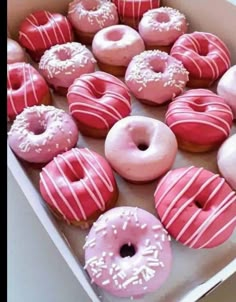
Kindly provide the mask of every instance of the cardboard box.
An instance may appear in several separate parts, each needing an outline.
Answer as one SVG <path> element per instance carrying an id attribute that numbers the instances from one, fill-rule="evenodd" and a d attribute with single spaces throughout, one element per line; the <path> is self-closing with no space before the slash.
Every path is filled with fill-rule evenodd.
<path id="1" fill-rule="evenodd" d="M 173 302 L 177 301 L 186 302 L 196 301 L 212 290 L 236 271 L 236 233 L 234 233 L 228 241 L 217 248 L 206 250 L 193 250 L 173 241 L 172 243 L 174 260 L 172 272 L 167 282 L 158 291 L 139 300 L 141 302 Z M 67 225 L 63 222 L 57 221 L 52 215 L 43 201 L 38 189 L 39 172 L 28 165 L 20 163 L 8 146 L 8 166 L 37 216 L 76 277 L 86 291 L 93 302 L 103 301 L 117 302 L 121 300 L 110 295 L 95 286 L 90 284 L 90 280 L 83 268 L 84 263 L 83 252 L 84 237 L 88 232 Z M 217 34 L 226 42 L 231 51 L 233 64 L 236 64 L 236 42 L 235 38 L 236 18 L 236 6 L 230 2 L 222 0 L 195 1 L 175 0 L 163 1 L 164 5 L 175 7 L 185 13 L 190 23 L 190 30 L 207 31 Z M 59 1 L 37 0 L 8 0 L 8 28 L 12 36 L 16 38 L 20 22 L 31 12 L 37 9 L 47 9 L 53 12 L 66 13 L 69 1 L 63 0 Z M 123 205 L 138 206 L 154 213 L 152 197 L 156 183 L 142 186 L 130 185 L 117 176 L 118 183 L 120 190 L 120 195 L 117 206 Z M 173 168 L 192 164 L 204 167 L 216 172 L 216 151 L 196 156 L 179 151 Z M 132 115 L 142 114 L 146 116 L 155 117 L 163 121 L 166 108 L 157 109 L 145 107 L 145 112 L 141 103 L 134 100 Z M 104 141 L 81 137 L 78 143 L 78 147 L 87 146 L 104 156 L 103 147 Z M 62 97 L 54 97 L 54 105 L 67 111 L 67 105 Z M 235 123 L 231 135 L 236 132 Z M 121 299 L 126 302 L 130 299 Z"/>

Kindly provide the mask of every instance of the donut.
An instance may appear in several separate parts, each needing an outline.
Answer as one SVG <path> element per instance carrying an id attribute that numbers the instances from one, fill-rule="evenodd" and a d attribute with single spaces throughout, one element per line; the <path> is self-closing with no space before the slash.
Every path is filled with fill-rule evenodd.
<path id="1" fill-rule="evenodd" d="M 138 31 L 145 43 L 146 49 L 150 50 L 157 49 L 169 53 L 175 41 L 182 35 L 186 33 L 187 29 L 187 23 L 185 15 L 179 11 L 173 8 L 169 7 L 162 7 L 154 9 L 145 12 L 139 24 Z"/>
<path id="2" fill-rule="evenodd" d="M 114 296 L 123 297 L 128 297 L 132 300 L 138 298 L 155 291 L 162 286 L 167 279 L 170 273 L 172 264 L 172 252 L 170 242 L 170 237 L 158 219 L 152 214 L 140 208 L 124 206 L 111 209 L 99 217 L 90 230 L 84 246 L 85 252 L 85 268 L 91 278 L 91 282 L 97 285 Z"/>
<path id="3" fill-rule="evenodd" d="M 179 148 L 186 151 L 193 152 L 204 152 L 216 149 L 230 134 L 233 118 L 232 111 L 223 98 L 217 95 L 211 91 L 206 89 L 191 89 L 181 95 L 169 104 L 165 117 L 165 121 L 166 123 L 174 133 L 177 139 Z"/>
<path id="4" fill-rule="evenodd" d="M 158 8 L 160 5 L 160 0 L 112 0 L 115 4 L 117 6 L 120 22 L 129 26 L 133 27 L 134 29 L 138 29 L 138 25 L 140 20 L 145 12 L 151 9 Z"/>
<path id="5" fill-rule="evenodd" d="M 72 117 L 62 110 L 54 107 L 41 105 L 42 106 L 34 106 L 25 108 L 15 119 L 8 134 L 8 142 L 10 147 L 19 158 L 30 163 L 45 164 L 52 160 L 54 156 L 70 149 L 75 146 L 78 140 L 78 129 Z"/>
<path id="6" fill-rule="evenodd" d="M 221 174 L 226 180 L 232 188 L 232 189 L 236 191 L 236 134 L 234 134 L 226 140 L 225 141 L 221 146 L 218 151 L 217 156 L 217 162 L 219 170 Z"/>
<path id="7" fill-rule="evenodd" d="M 217 94 L 224 98 L 226 102 L 231 108 L 233 112 L 234 116 L 234 119 L 236 119 L 236 64 L 229 69 L 225 73 L 221 78 L 218 83 L 217 88 Z"/>
<path id="8" fill-rule="evenodd" d="M 25 48 L 31 57 L 34 61 L 38 62 L 45 51 L 54 45 L 67 43 L 72 41 L 73 39 L 72 27 L 66 17 L 60 14 L 56 13 L 50 13 L 49 11 L 41 10 L 35 12 L 31 14 L 20 24 L 19 35 L 19 43 Z"/>
<path id="9" fill-rule="evenodd" d="M 230 61 L 231 59 L 230 53 L 227 47 L 223 41 L 218 37 L 212 33 L 202 32 L 194 32 L 192 33 L 183 35 L 178 38 L 171 49 L 170 55 L 181 61 L 190 74 L 190 79 L 186 86 L 193 88 L 206 88 L 212 85 L 216 80 L 220 78 L 231 65 Z"/>
<path id="10" fill-rule="evenodd" d="M 97 138 L 105 137 L 110 129 L 116 122 L 130 114 L 131 110 L 131 98 L 128 89 L 122 81 L 115 77 L 107 73 L 99 71 L 83 75 L 74 81 L 74 82 L 69 88 L 67 96 L 70 114 L 74 117 L 78 124 L 80 131 L 85 135 Z"/>
<path id="11" fill-rule="evenodd" d="M 175 159 L 177 151 L 177 142 L 173 133 L 165 124 L 152 118 L 141 116 L 129 116 L 119 121 L 112 127 L 107 136 L 105 142 L 105 155 L 114 170 L 125 179 L 133 183 L 146 183 L 158 178 L 170 169 Z"/>
<path id="12" fill-rule="evenodd" d="M 106 160 L 97 153 L 86 148 L 82 149 L 74 148 L 57 156 L 49 163 L 45 166 L 40 174 L 40 191 L 44 200 L 54 214 L 58 217 L 66 221 L 70 224 L 84 228 L 88 228 L 98 217 L 102 213 L 115 205 L 118 195 L 118 190 L 112 170 Z"/>
<path id="13" fill-rule="evenodd" d="M 26 63 L 20 62 L 18 63 L 8 64 L 7 67 L 7 115 L 9 120 L 13 120 L 18 114 L 22 112 L 24 108 L 42 104 L 46 105 L 50 104 L 51 100 L 51 96 L 50 91 L 46 82 L 44 79 L 34 67 Z"/>
<path id="14" fill-rule="evenodd" d="M 103 29 L 96 33 L 93 40 L 92 45 L 92 51 L 97 61 L 100 70 L 107 72 L 113 75 L 121 77 L 125 75 L 126 68 L 133 57 L 134 56 L 145 50 L 144 43 L 138 32 L 128 26 L 124 25 L 113 25 Z"/>
<path id="15" fill-rule="evenodd" d="M 236 226 L 236 195 L 225 181 L 225 179 L 216 174 L 209 171 L 201 167 L 190 166 L 169 171 L 160 181 L 154 194 L 156 211 L 162 223 L 171 236 L 184 245 L 194 249 L 211 248 L 218 246 L 227 240 L 233 232 Z"/>
<path id="16" fill-rule="evenodd" d="M 106 27 L 117 24 L 119 22 L 117 10 L 114 4 L 107 0 L 89 0 L 91 1 L 83 0 L 75 0 L 70 2 L 68 12 L 68 18 L 74 28 L 79 40 L 83 44 L 92 44 L 93 37 L 98 31 Z"/>
<path id="17" fill-rule="evenodd" d="M 83 73 L 89 73 L 95 71 L 95 65 L 96 61 L 93 56 L 89 49 L 80 43 L 74 42 L 58 45 L 52 46 L 49 50 L 45 51 L 39 62 L 39 70 L 46 80 L 51 87 L 59 94 L 64 96 L 67 94 L 68 88 L 73 82 L 76 78 L 80 77 Z"/>
<path id="18" fill-rule="evenodd" d="M 170 56 L 165 52 L 157 50 L 147 50 L 134 57 L 129 64 L 125 74 L 125 82 L 132 93 L 137 99 L 146 104 L 154 106 L 159 105 L 171 100 L 176 96 L 180 94 L 184 89 L 188 80 L 188 72 L 183 66 L 181 62 Z"/>
<path id="19" fill-rule="evenodd" d="M 26 62 L 27 60 L 25 53 L 22 47 L 15 41 L 9 38 L 7 38 L 7 64 L 12 64 L 18 62 Z"/>

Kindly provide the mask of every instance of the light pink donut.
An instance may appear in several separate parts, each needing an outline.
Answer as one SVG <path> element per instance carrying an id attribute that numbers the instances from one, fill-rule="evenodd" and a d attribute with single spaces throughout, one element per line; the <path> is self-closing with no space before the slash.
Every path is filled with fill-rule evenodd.
<path id="1" fill-rule="evenodd" d="M 174 162 L 177 151 L 177 143 L 174 133 L 162 122 L 149 117 L 139 116 L 130 116 L 124 118 L 116 123 L 111 129 L 108 134 L 105 141 L 105 155 L 108 160 L 115 171 L 124 178 L 132 182 L 146 182 L 154 180 L 169 170 Z"/>
<path id="2" fill-rule="evenodd" d="M 93 56 L 91 52 L 84 45 L 74 42 L 53 46 L 48 50 L 44 54 L 41 58 L 39 64 L 39 70 L 44 77 L 51 86 L 60 94 L 65 95 L 69 86 L 73 83 L 73 81 L 81 75 L 86 73 L 90 73 L 95 71 L 95 65 L 96 61 Z"/>
<path id="3" fill-rule="evenodd" d="M 148 293 L 156 291 L 167 279 L 171 269 L 172 261 L 172 253 L 170 243 L 170 237 L 157 218 L 150 213 L 142 209 L 133 207 L 117 207 L 108 211 L 99 218 L 93 225 L 89 233 L 84 247 L 85 251 L 85 268 L 88 272 L 93 282 L 115 296 L 122 297 L 138 298 Z"/>
<path id="4" fill-rule="evenodd" d="M 25 52 L 23 48 L 15 41 L 9 38 L 7 38 L 7 64 L 11 64 L 19 62 L 26 62 L 29 60 L 27 60 Z"/>
<path id="5" fill-rule="evenodd" d="M 234 115 L 234 119 L 236 119 L 236 65 L 233 66 L 227 70 L 218 83 L 217 90 L 218 95 L 219 95 L 225 99 L 226 103 L 230 106 L 232 110 Z"/>
<path id="6" fill-rule="evenodd" d="M 50 106 L 39 105 L 41 106 L 34 106 L 25 108 L 16 118 L 8 134 L 8 144 L 18 157 L 28 162 L 35 163 L 46 163 L 53 159 L 53 157 L 70 149 L 76 145 L 78 138 L 78 129 L 72 117 L 63 110 Z"/>
<path id="7" fill-rule="evenodd" d="M 127 66 L 133 57 L 134 56 L 145 50 L 144 42 L 140 36 L 137 31 L 128 26 L 124 25 L 114 25 L 107 28 L 100 30 L 95 36 L 93 40 L 92 47 L 92 51 L 96 58 L 101 62 L 109 65 L 118 66 Z"/>
<path id="8" fill-rule="evenodd" d="M 115 4 L 114 4 L 107 0 L 73 0 L 69 5 L 68 18 L 75 29 L 82 32 L 95 33 L 104 28 L 118 23 L 118 17 L 117 10 Z"/>
<path id="9" fill-rule="evenodd" d="M 167 46 L 172 44 L 176 41 L 178 37 L 187 32 L 187 24 L 185 16 L 177 10 L 173 8 L 169 7 L 161 7 L 159 8 L 150 10 L 145 13 L 142 18 L 139 24 L 139 32 L 144 41 L 146 45 L 151 46 L 161 45 L 162 46 Z"/>
<path id="10" fill-rule="evenodd" d="M 219 170 L 222 175 L 235 191 L 236 189 L 236 134 L 234 134 L 226 140 L 225 141 L 221 146 L 218 152 L 217 157 L 217 162 Z"/>
<path id="11" fill-rule="evenodd" d="M 148 50 L 134 57 L 127 68 L 125 76 L 125 81 L 128 87 L 137 99 L 147 102 L 151 105 L 161 104 L 171 100 L 178 95 L 183 92 L 184 89 L 188 80 L 188 71 L 186 70 L 181 62 L 164 52 L 157 50 Z"/>

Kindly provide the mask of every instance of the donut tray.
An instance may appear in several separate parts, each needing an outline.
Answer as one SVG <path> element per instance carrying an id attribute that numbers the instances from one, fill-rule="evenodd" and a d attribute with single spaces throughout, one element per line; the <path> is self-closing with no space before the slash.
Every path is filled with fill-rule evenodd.
<path id="1" fill-rule="evenodd" d="M 173 264 L 171 273 L 166 283 L 157 291 L 138 300 L 140 302 L 186 302 L 197 301 L 211 291 L 223 281 L 236 272 L 236 230 L 229 240 L 217 248 L 209 249 L 196 250 L 188 248 L 173 240 L 171 242 L 173 253 Z M 8 167 L 18 183 L 35 213 L 39 219 L 70 268 L 87 293 L 92 302 L 113 302 L 130 301 L 130 299 L 117 298 L 100 289 L 94 284 L 90 285 L 90 280 L 83 268 L 84 264 L 84 252 L 83 247 L 88 230 L 84 230 L 68 225 L 62 221 L 57 220 L 48 209 L 43 200 L 39 192 L 39 174 L 40 170 L 33 168 L 28 164 L 22 162 L 17 159 L 9 147 L 7 145 L 8 155 Z M 126 205 L 140 207 L 156 215 L 155 212 L 153 195 L 157 181 L 143 185 L 130 184 L 116 174 L 115 175 L 119 189 L 119 198 L 116 206 L 124 206 Z M 218 173 L 216 159 L 217 151 L 200 154 L 187 153 L 179 150 L 173 166 L 175 168 L 192 165 L 201 166 L 214 172 Z M 151 117 L 163 121 L 167 106 L 151 107 L 144 105 L 134 99 L 132 101 L 132 115 L 139 115 Z M 87 147 L 104 156 L 104 139 L 93 139 L 80 135 L 77 147 Z M 68 106 L 65 98 L 53 94 L 53 105 L 68 112 Z M 176 1 L 175 5 L 172 5 L 172 1 L 165 1 L 166 5 L 174 6 L 184 12 L 186 7 L 186 1 Z M 236 125 L 235 121 L 230 134 L 236 133 Z M 44 8 L 48 9 L 46 2 L 41 0 L 40 9 L 45 3 Z M 56 11 L 64 11 L 68 1 L 59 1 L 65 3 L 63 8 Z M 219 3 L 220 1 L 208 1 L 210 2 Z M 9 3 L 13 6 L 13 0 Z M 210 31 L 210 27 L 205 29 Z M 27 0 L 23 1 L 27 4 Z"/>

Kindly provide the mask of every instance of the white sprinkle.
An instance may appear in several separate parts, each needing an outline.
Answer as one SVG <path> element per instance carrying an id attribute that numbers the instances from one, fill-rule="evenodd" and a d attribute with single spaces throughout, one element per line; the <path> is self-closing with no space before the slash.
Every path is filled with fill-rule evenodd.
<path id="1" fill-rule="evenodd" d="M 145 246 L 149 246 L 150 242 L 150 239 L 146 239 Z"/>
<path id="2" fill-rule="evenodd" d="M 156 230 L 161 228 L 161 226 L 159 225 L 154 225 L 153 227 L 152 225 L 152 230 Z"/>
<path id="3" fill-rule="evenodd" d="M 98 278 L 101 277 L 102 273 L 100 272 L 94 277 Z"/>
<path id="4" fill-rule="evenodd" d="M 103 231 L 102 235 L 104 236 L 108 233 L 106 231 Z"/>
<path id="5" fill-rule="evenodd" d="M 161 251 L 162 250 L 163 250 L 162 246 L 160 242 L 157 242 L 157 244 Z"/>
<path id="6" fill-rule="evenodd" d="M 125 221 L 122 227 L 123 230 L 126 230 L 128 223 L 129 222 Z"/>
<path id="7" fill-rule="evenodd" d="M 108 279 L 104 281 L 103 280 L 102 285 L 108 285 L 110 282 L 110 280 Z"/>
<path id="8" fill-rule="evenodd" d="M 147 224 L 143 224 L 141 227 L 141 229 L 145 229 L 147 226 Z"/>
<path id="9" fill-rule="evenodd" d="M 156 239 L 160 236 L 157 234 L 155 234 L 154 237 Z"/>
<path id="10" fill-rule="evenodd" d="M 125 281 L 122 285 L 125 287 L 134 281 L 138 280 L 138 276 L 134 276 Z"/>
<path id="11" fill-rule="evenodd" d="M 170 240 L 171 242 L 171 236 L 169 235 L 167 237 L 169 242 Z"/>
<path id="12" fill-rule="evenodd" d="M 164 263 L 162 262 L 160 262 L 160 266 L 163 267 L 164 267 Z"/>
<path id="13" fill-rule="evenodd" d="M 143 290 L 147 290 L 147 288 L 149 287 L 145 286 L 144 285 Z"/>
<path id="14" fill-rule="evenodd" d="M 102 254 L 103 258 L 104 257 L 106 256 L 106 252 L 104 251 Z"/>
<path id="15" fill-rule="evenodd" d="M 154 251 L 152 250 L 146 250 L 148 251 L 144 250 L 144 252 L 142 252 L 143 257 L 144 256 L 153 254 Z"/>
<path id="16" fill-rule="evenodd" d="M 158 258 L 159 251 L 157 249 L 154 253 L 154 258 Z"/>
<path id="17" fill-rule="evenodd" d="M 166 237 L 164 233 L 163 235 L 162 233 L 161 239 L 164 243 Z"/>
<path id="18" fill-rule="evenodd" d="M 109 256 L 113 257 L 112 256 L 115 254 L 113 252 L 109 252 Z"/>
<path id="19" fill-rule="evenodd" d="M 106 230 L 106 225 L 101 225 L 103 226 L 98 227 L 95 229 L 95 233 L 97 233 L 104 230 L 105 228 Z"/>

